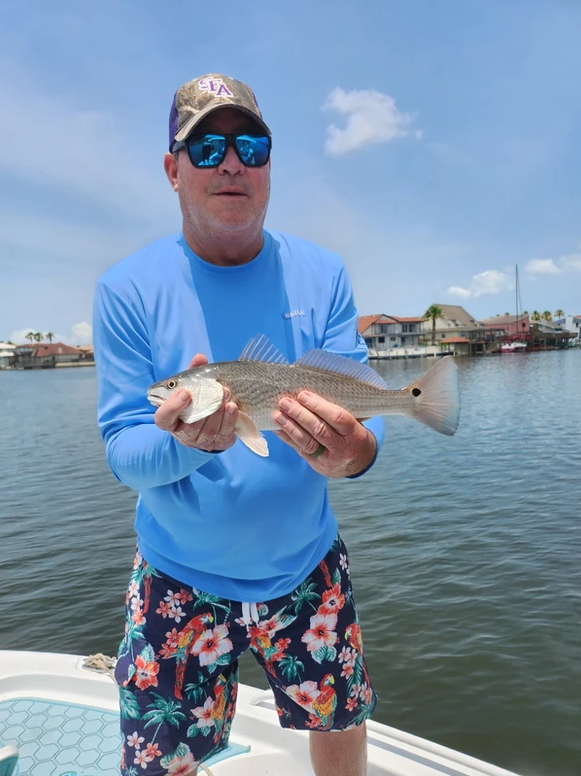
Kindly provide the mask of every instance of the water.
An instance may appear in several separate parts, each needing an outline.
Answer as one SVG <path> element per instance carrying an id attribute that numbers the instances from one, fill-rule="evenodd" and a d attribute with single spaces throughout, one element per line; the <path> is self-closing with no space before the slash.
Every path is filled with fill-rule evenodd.
<path id="1" fill-rule="evenodd" d="M 581 414 L 579 410 L 581 350 L 458 360 L 463 404 L 460 430 L 448 439 L 404 418 L 388 418 L 386 440 L 379 462 L 363 480 L 332 483 L 331 496 L 349 549 L 368 662 L 380 698 L 376 719 L 529 776 L 578 776 L 581 771 L 581 535 L 578 517 L 581 500 Z M 114 654 L 123 631 L 122 606 L 134 548 L 132 525 L 135 495 L 110 475 L 95 424 L 96 382 L 93 368 L 29 372 L 0 372 L 0 387 L 4 408 L 0 425 L 0 648 Z M 376 367 L 394 388 L 407 384 L 432 362 L 423 360 L 380 362 Z M 267 686 L 251 658 L 243 660 L 242 681 Z"/>

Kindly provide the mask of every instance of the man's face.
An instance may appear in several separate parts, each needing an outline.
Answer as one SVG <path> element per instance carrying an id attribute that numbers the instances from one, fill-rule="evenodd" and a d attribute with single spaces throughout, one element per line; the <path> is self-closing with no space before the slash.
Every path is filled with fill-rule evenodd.
<path id="1" fill-rule="evenodd" d="M 261 229 L 266 213 L 270 190 L 270 161 L 263 167 L 245 167 L 233 148 L 229 147 L 222 163 L 216 168 L 196 168 L 190 163 L 186 149 L 180 149 L 177 162 L 177 187 L 182 211 L 189 228 L 195 232 L 242 231 L 254 227 Z M 196 126 L 195 133 L 200 134 L 208 132 L 229 134 L 260 133 L 259 127 L 245 114 L 235 108 L 223 108 L 212 113 Z"/>

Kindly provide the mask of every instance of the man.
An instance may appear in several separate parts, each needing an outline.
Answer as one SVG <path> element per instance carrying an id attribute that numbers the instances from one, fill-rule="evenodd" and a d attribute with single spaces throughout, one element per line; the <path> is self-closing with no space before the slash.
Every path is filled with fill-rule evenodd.
<path id="1" fill-rule="evenodd" d="M 194 775 L 200 763 L 226 747 L 235 706 L 238 657 L 249 647 L 263 668 L 273 689 L 282 726 L 310 730 L 311 757 L 316 776 L 363 776 L 366 768 L 365 722 L 377 703 L 367 673 L 349 576 L 348 558 L 327 500 L 327 478 L 359 476 L 373 464 L 383 435 L 383 421 L 375 418 L 363 425 L 344 410 L 309 392 L 281 399 L 275 418 L 281 431 L 269 435 L 269 456 L 261 459 L 235 438 L 238 409 L 226 388 L 223 405 L 206 419 L 186 425 L 179 417 L 191 399 L 185 391 L 176 391 L 155 411 L 145 398 L 148 386 L 186 368 L 214 361 L 236 360 L 251 337 L 262 333 L 292 362 L 311 348 L 322 348 L 366 362 L 366 347 L 357 332 L 357 313 L 343 263 L 337 256 L 302 240 L 262 229 L 269 199 L 271 135 L 250 89 L 233 78 L 212 74 L 190 81 L 177 90 L 170 114 L 169 150 L 163 162 L 169 182 L 179 196 L 184 231 L 156 242 L 112 267 L 98 282 L 95 304 L 94 337 L 99 383 L 99 423 L 111 469 L 120 481 L 139 492 L 135 521 L 138 549 L 126 601 L 126 633 L 119 650 L 116 677 L 119 684 L 123 736 L 122 773 Z"/>

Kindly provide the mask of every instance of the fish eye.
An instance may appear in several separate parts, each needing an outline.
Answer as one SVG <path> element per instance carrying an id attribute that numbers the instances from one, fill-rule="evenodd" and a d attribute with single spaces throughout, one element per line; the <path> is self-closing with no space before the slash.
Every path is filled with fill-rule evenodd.
<path id="1" fill-rule="evenodd" d="M 176 388 L 177 384 L 177 381 L 172 379 L 167 382 L 166 386 L 168 389 L 172 389 Z"/>

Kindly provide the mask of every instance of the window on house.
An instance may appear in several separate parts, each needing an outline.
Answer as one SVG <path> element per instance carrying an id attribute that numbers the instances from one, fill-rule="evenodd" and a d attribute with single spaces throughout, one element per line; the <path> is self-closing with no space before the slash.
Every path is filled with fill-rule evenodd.
<path id="1" fill-rule="evenodd" d="M 384 343 L 385 341 L 385 337 L 378 337 L 378 343 Z"/>

